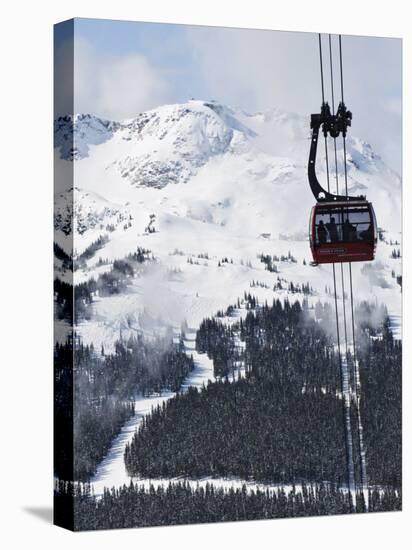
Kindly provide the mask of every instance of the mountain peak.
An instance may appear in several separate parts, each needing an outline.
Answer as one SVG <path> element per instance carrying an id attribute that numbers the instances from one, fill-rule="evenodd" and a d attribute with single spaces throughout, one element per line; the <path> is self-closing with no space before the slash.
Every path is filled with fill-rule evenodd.
<path id="1" fill-rule="evenodd" d="M 77 173 L 85 173 L 80 185 L 99 191 L 102 184 L 107 185 L 102 195 L 128 197 L 128 187 L 162 189 L 173 184 L 190 184 L 197 193 L 204 192 L 196 186 L 200 180 L 207 190 L 219 182 L 219 189 L 236 180 L 235 188 L 240 189 L 247 181 L 249 187 L 242 190 L 248 195 L 256 184 L 258 189 L 287 183 L 291 194 L 290 185 L 298 185 L 300 189 L 305 185 L 310 135 L 309 118 L 275 109 L 254 114 L 230 107 L 213 100 L 193 99 L 184 103 L 168 104 L 140 113 L 132 119 L 120 122 L 110 121 L 91 114 L 78 114 L 72 117 L 61 117 L 55 121 L 55 142 L 61 159 L 78 162 Z M 349 192 L 365 192 L 371 200 L 387 198 L 394 188 L 398 189 L 400 180 L 373 151 L 371 146 L 351 133 L 347 140 L 347 175 Z M 318 153 L 317 172 L 320 180 L 326 187 L 325 152 L 321 147 Z M 340 185 L 344 178 L 343 152 L 341 140 L 337 140 L 337 156 Z"/>

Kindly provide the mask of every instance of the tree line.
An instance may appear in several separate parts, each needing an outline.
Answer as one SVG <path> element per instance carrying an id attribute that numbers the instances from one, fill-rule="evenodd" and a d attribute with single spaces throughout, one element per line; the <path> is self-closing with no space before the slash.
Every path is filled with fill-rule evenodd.
<path id="1" fill-rule="evenodd" d="M 56 344 L 54 357 L 55 417 L 55 474 L 60 478 L 68 480 L 87 480 L 92 476 L 98 464 L 107 452 L 114 437 L 119 433 L 122 426 L 134 413 L 134 398 L 139 393 L 146 395 L 155 392 L 160 394 L 165 390 L 177 391 L 194 366 L 192 358 L 187 356 L 180 344 L 173 344 L 172 339 L 173 335 L 170 333 L 163 338 L 156 338 L 151 342 L 145 341 L 141 336 L 130 338 L 127 342 L 117 341 L 114 353 L 106 354 L 103 348 L 96 352 L 93 347 L 70 341 L 63 344 Z"/>
<path id="2" fill-rule="evenodd" d="M 147 488 L 132 483 L 119 489 L 106 490 L 101 499 L 95 499 L 91 494 L 90 487 L 86 486 L 60 483 L 55 486 L 55 523 L 77 530 L 90 530 L 217 522 L 237 521 L 295 517 L 347 514 L 351 512 L 351 508 L 348 494 L 338 490 L 334 487 L 320 484 L 303 485 L 299 491 L 295 486 L 287 494 L 282 488 L 278 491 L 247 491 L 245 487 L 227 490 L 208 484 L 204 487 L 193 487 L 183 482 L 156 487 L 152 485 Z M 401 510 L 401 494 L 393 490 L 381 491 L 375 490 L 369 492 L 369 512 Z M 362 494 L 357 494 L 357 510 L 361 512 L 365 511 Z"/>
<path id="3" fill-rule="evenodd" d="M 217 319 L 205 319 L 199 329 L 196 341 L 197 351 L 207 353 L 213 360 L 219 380 L 200 390 L 193 388 L 162 405 L 143 421 L 125 453 L 126 467 L 131 475 L 156 476 L 219 477 L 233 475 L 244 479 L 280 483 L 325 480 L 342 485 L 347 483 L 345 443 L 339 362 L 332 340 L 308 311 L 303 310 L 299 302 L 282 304 L 278 299 L 271 306 L 263 305 L 229 327 Z M 368 325 L 364 318 L 362 336 L 359 340 L 359 367 L 362 387 L 361 402 L 369 480 L 371 484 L 401 488 L 401 343 L 393 339 L 386 318 L 379 327 Z M 227 381 L 234 359 L 243 361 L 246 377 L 233 383 Z M 236 349 L 233 336 L 237 330 L 245 349 Z M 329 308 L 322 308 L 326 319 Z"/>

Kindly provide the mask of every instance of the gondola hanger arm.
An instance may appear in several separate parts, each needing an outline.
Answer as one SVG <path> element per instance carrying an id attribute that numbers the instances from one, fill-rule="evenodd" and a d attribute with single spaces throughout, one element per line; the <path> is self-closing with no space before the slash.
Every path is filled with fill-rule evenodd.
<path id="1" fill-rule="evenodd" d="M 321 127 L 323 134 L 326 138 L 330 136 L 335 139 L 341 134 L 346 137 L 347 128 L 351 125 L 352 113 L 348 111 L 343 101 L 339 105 L 336 114 L 332 114 L 328 103 L 323 101 L 320 114 L 311 114 L 311 128 L 312 132 L 308 166 L 308 177 L 310 186 L 315 198 L 319 202 L 343 202 L 364 199 L 364 196 L 360 196 L 334 195 L 323 188 L 320 184 L 317 178 L 315 169 L 319 134 Z"/>

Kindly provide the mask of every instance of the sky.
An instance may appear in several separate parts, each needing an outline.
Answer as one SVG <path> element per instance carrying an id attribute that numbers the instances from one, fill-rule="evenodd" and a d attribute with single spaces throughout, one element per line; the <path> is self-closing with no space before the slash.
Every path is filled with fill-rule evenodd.
<path id="1" fill-rule="evenodd" d="M 87 19 L 76 19 L 74 25 L 74 104 L 75 112 L 88 112 L 113 120 L 123 120 L 135 117 L 141 112 L 163 104 L 185 102 L 192 98 L 216 101 L 251 113 L 279 109 L 307 116 L 320 110 L 321 96 L 318 34 L 263 30 L 256 30 Z M 368 37 L 342 36 L 344 87 L 345 102 L 353 114 L 352 133 L 369 143 L 391 168 L 401 174 L 402 104 L 402 43 L 400 39 Z M 63 64 L 68 48 L 73 50 L 72 33 L 62 25 L 55 33 L 56 61 L 56 75 Z M 340 98 L 338 37 L 331 36 L 334 81 L 335 105 Z M 331 96 L 328 35 L 322 35 L 326 98 L 331 104 Z M 63 112 L 67 107 L 62 99 L 62 105 L 57 105 L 57 111 Z"/>

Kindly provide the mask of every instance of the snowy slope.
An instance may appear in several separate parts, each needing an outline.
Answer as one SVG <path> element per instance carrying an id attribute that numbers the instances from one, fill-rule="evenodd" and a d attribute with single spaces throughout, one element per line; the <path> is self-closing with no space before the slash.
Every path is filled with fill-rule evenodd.
<path id="1" fill-rule="evenodd" d="M 121 123 L 105 121 L 89 115 L 77 115 L 72 123 L 74 148 L 77 152 L 74 171 L 75 184 L 78 188 L 92 191 L 116 203 L 124 203 L 129 201 L 159 208 L 163 204 L 162 210 L 172 214 L 174 206 L 178 215 L 187 215 L 216 223 L 237 224 L 240 228 L 246 214 L 251 230 L 262 224 L 277 232 L 290 231 L 292 223 L 282 215 L 282 206 L 290 213 L 298 205 L 303 213 L 292 221 L 296 231 L 306 231 L 307 215 L 305 210 L 314 202 L 307 184 L 306 169 L 310 135 L 306 118 L 275 111 L 269 113 L 252 115 L 212 103 L 193 101 L 183 105 L 167 105 L 140 115 L 135 119 Z M 380 225 L 399 231 L 400 179 L 373 152 L 370 146 L 358 138 L 349 136 L 347 144 L 348 156 L 348 186 L 351 193 L 366 192 L 375 205 Z M 55 140 L 61 163 L 70 162 L 61 143 L 67 141 L 68 124 L 56 127 Z M 340 172 L 342 172 L 342 146 L 338 139 L 338 159 Z M 323 149 L 320 145 L 318 166 L 323 167 Z M 324 173 L 320 170 L 319 179 L 326 184 Z M 393 210 L 391 218 L 387 217 L 389 204 Z"/>
<path id="2" fill-rule="evenodd" d="M 125 484 L 129 485 L 131 478 L 127 473 L 124 461 L 124 453 L 127 444 L 131 442 L 136 431 L 139 427 L 144 417 L 149 414 L 153 409 L 172 398 L 176 394 L 170 391 L 165 391 L 160 395 L 154 395 L 147 397 L 138 396 L 135 400 L 135 414 L 123 427 L 121 431 L 113 442 L 109 451 L 98 467 L 96 472 L 91 481 L 95 495 L 101 495 L 106 487 L 119 487 Z M 189 333 L 185 342 L 185 349 L 187 354 L 193 357 L 194 363 L 194 368 L 182 385 L 180 392 L 185 393 L 189 387 L 195 387 L 200 389 L 214 379 L 213 372 L 213 361 L 208 358 L 206 354 L 199 354 L 195 349 L 195 342 L 196 332 Z M 138 480 L 139 484 L 145 482 L 142 480 Z M 137 481 L 134 477 L 132 481 Z"/>
<path id="3" fill-rule="evenodd" d="M 70 178 L 61 182 L 56 200 L 56 239 L 62 247 L 69 247 L 73 237 L 75 253 L 79 254 L 110 227 L 108 242 L 75 273 L 75 282 L 81 282 L 110 268 L 110 261 L 122 258 L 140 246 L 152 251 L 157 260 L 131 282 L 127 294 L 95 299 L 92 320 L 81 323 L 82 338 L 95 344 L 113 342 L 121 331 L 142 329 L 142 311 L 161 322 L 178 326 L 184 317 L 195 328 L 202 318 L 228 306 L 246 291 L 259 295 L 262 300 L 272 300 L 275 295 L 273 288 L 279 274 L 285 288 L 290 283 L 310 283 L 317 293 L 309 300 L 326 299 L 325 287 L 332 285 L 330 266 L 311 268 L 307 232 L 309 211 L 314 201 L 307 182 L 306 168 L 310 136 L 308 118 L 275 110 L 267 113 L 250 114 L 211 102 L 192 101 L 184 104 L 163 106 L 123 122 L 109 122 L 90 115 L 80 115 L 57 122 L 55 128 L 57 173 L 69 174 L 73 169 L 76 199 L 73 233 L 66 235 L 68 212 L 63 190 L 74 185 Z M 396 316 L 400 310 L 400 289 L 392 275 L 400 275 L 400 260 L 390 258 L 394 241 L 400 241 L 400 178 L 386 166 L 366 142 L 351 136 L 347 140 L 349 193 L 366 194 L 374 203 L 379 224 L 386 232 L 387 243 L 380 243 L 376 260 L 369 270 L 360 265 L 353 266 L 357 296 L 385 302 Z M 278 274 L 267 272 L 257 256 L 261 253 L 286 256 L 290 250 L 297 262 L 277 261 Z M 338 165 L 342 190 L 342 146 L 338 141 Z M 318 166 L 324 166 L 324 151 L 319 150 Z M 318 177 L 326 185 L 326 174 L 319 168 Z M 276 295 L 286 296 L 287 290 L 277 290 Z M 109 261 L 102 267 L 99 258 Z"/>
<path id="4" fill-rule="evenodd" d="M 54 218 L 55 241 L 70 254 L 72 245 L 75 252 L 80 253 L 95 240 L 100 236 L 113 232 L 120 228 L 125 231 L 131 224 L 132 218 L 126 206 L 113 203 L 96 193 L 73 187 L 66 192 L 58 193 L 55 199 Z"/>
<path id="5" fill-rule="evenodd" d="M 79 114 L 74 116 L 66 116 L 57 118 L 54 123 L 54 134 L 55 138 L 54 143 L 56 149 L 58 149 L 60 157 L 67 160 L 76 160 L 81 159 L 87 156 L 91 144 L 97 145 L 111 139 L 115 131 L 119 128 L 119 124 L 111 121 L 104 120 L 89 114 Z"/>

